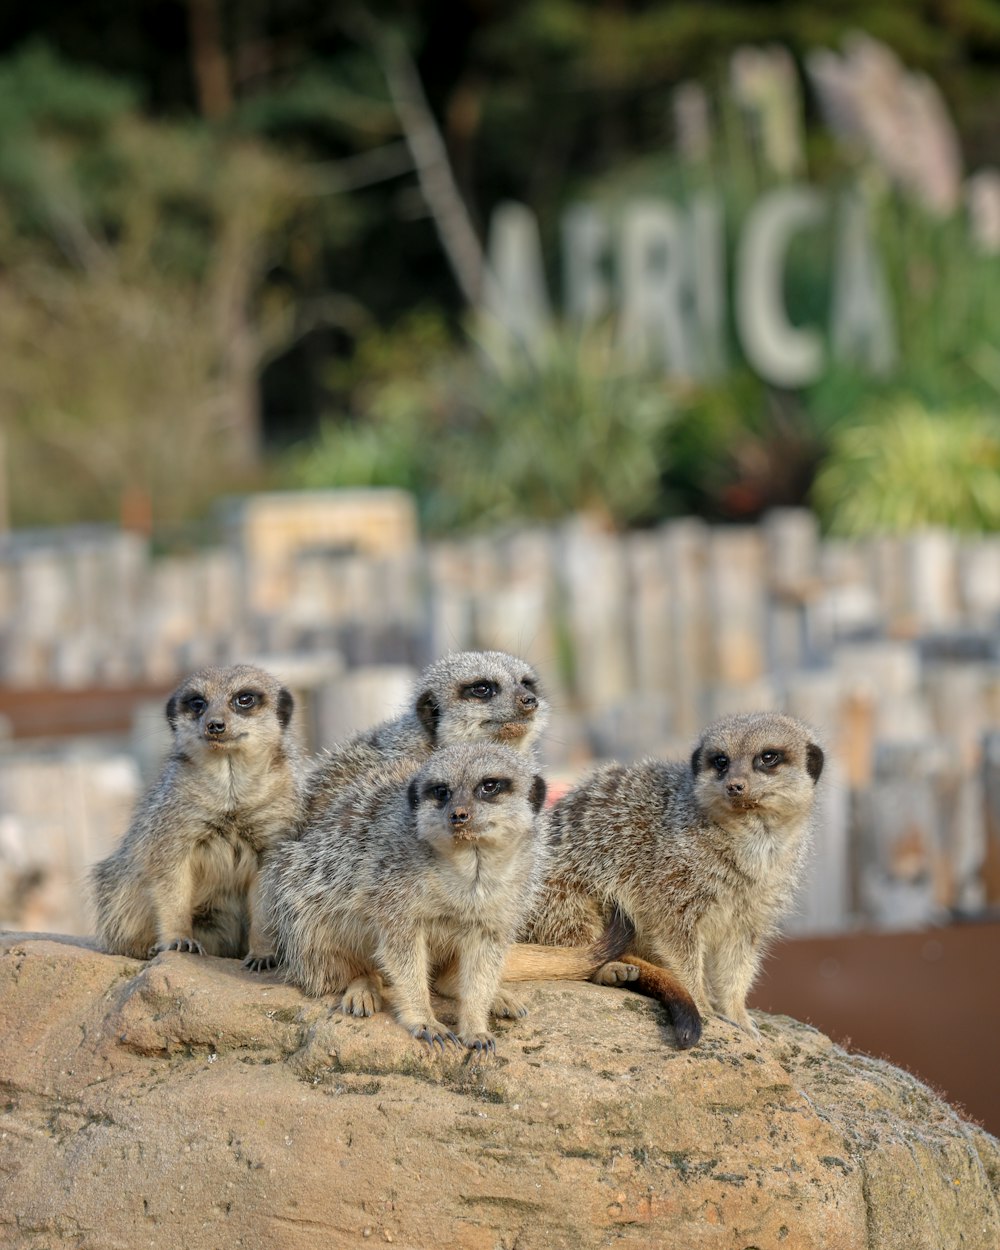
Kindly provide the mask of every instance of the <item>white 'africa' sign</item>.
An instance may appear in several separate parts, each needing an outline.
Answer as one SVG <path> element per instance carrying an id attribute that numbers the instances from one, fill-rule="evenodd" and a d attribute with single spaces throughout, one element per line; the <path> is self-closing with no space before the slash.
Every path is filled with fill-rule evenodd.
<path id="1" fill-rule="evenodd" d="M 807 185 L 787 185 L 764 194 L 743 220 L 737 237 L 732 274 L 732 317 L 741 350 L 750 366 L 766 381 L 782 387 L 804 386 L 821 377 L 830 355 L 884 375 L 895 359 L 895 331 L 884 274 L 872 241 L 865 204 L 856 192 L 835 197 Z M 672 375 L 701 378 L 717 375 L 726 367 L 727 276 L 724 219 L 720 198 L 708 192 L 696 195 L 685 209 L 663 199 L 633 202 L 614 218 L 591 205 L 574 205 L 562 220 L 563 276 L 566 318 L 582 328 L 615 314 L 621 350 L 637 363 L 655 363 Z M 530 352 L 543 342 L 551 317 L 537 222 L 528 207 L 508 202 L 494 212 L 490 233 L 490 275 L 484 286 L 483 308 Z M 789 248 L 794 238 L 833 225 L 830 264 L 830 298 L 827 326 L 794 323 L 786 309 L 785 282 Z"/>

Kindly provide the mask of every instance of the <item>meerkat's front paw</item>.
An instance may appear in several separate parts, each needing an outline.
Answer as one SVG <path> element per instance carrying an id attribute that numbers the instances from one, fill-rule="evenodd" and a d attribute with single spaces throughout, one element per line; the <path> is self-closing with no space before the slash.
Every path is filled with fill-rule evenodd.
<path id="1" fill-rule="evenodd" d="M 150 952 L 151 957 L 166 951 L 176 951 L 200 955 L 205 955 L 203 945 L 191 936 L 183 936 L 154 944 Z"/>
<path id="2" fill-rule="evenodd" d="M 610 961 L 602 966 L 592 977 L 594 982 L 602 985 L 617 986 L 636 980 L 639 974 L 639 969 L 635 966 L 626 962 Z"/>
<path id="3" fill-rule="evenodd" d="M 517 996 L 502 987 L 495 996 L 489 1012 L 495 1017 L 506 1018 L 522 1018 L 528 1014 L 528 1008 Z"/>
<path id="4" fill-rule="evenodd" d="M 484 1031 L 478 1032 L 460 1032 L 457 1039 L 470 1050 L 474 1050 L 479 1054 L 496 1054 L 496 1039 L 491 1033 Z"/>
<path id="5" fill-rule="evenodd" d="M 718 1018 L 742 1031 L 755 1040 L 760 1040 L 761 1034 L 757 1025 L 745 1010 L 740 1012 L 734 1012 L 730 1015 L 719 1014 Z"/>
<path id="6" fill-rule="evenodd" d="M 432 1018 L 428 1021 L 406 1026 L 411 1034 L 418 1040 L 425 1042 L 432 1051 L 437 1044 L 444 1053 L 448 1042 L 458 1046 L 462 1045 L 461 1040 L 447 1026 Z"/>
<path id="7" fill-rule="evenodd" d="M 271 953 L 258 955 L 251 951 L 244 959 L 242 966 L 249 971 L 256 973 L 271 971 L 279 966 L 279 962 L 277 956 Z"/>
<path id="8" fill-rule="evenodd" d="M 340 1008 L 344 1013 L 360 1017 L 370 1017 L 382 1009 L 382 998 L 378 988 L 369 977 L 359 977 L 348 985 L 341 1000 Z"/>

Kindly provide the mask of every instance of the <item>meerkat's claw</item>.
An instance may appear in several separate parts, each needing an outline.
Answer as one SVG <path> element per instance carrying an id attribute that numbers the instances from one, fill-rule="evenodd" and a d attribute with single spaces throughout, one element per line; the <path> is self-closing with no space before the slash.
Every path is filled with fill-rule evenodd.
<path id="1" fill-rule="evenodd" d="M 528 1013 L 528 1008 L 520 999 L 505 988 L 501 988 L 495 996 L 490 1010 L 492 1015 L 503 1018 L 524 1018 Z"/>
<path id="2" fill-rule="evenodd" d="M 759 1028 L 753 1020 L 748 1015 L 743 1019 L 737 1019 L 720 1014 L 718 1016 L 719 1019 L 729 1024 L 756 1040 L 759 1040 L 761 1036 Z"/>
<path id="3" fill-rule="evenodd" d="M 175 951 L 200 955 L 206 954 L 202 944 L 192 937 L 179 937 L 167 942 L 156 943 L 152 948 L 152 954 L 158 954 L 165 951 Z"/>
<path id="4" fill-rule="evenodd" d="M 344 1013 L 359 1017 L 371 1017 L 381 1009 L 382 1001 L 381 997 L 368 980 L 364 978 L 359 978 L 348 986 L 341 1000 L 340 1008 Z"/>
<path id="5" fill-rule="evenodd" d="M 478 1055 L 496 1053 L 496 1039 L 492 1034 L 484 1033 L 477 1033 L 462 1037 L 462 1043 L 466 1048 L 476 1051 Z"/>
<path id="6" fill-rule="evenodd" d="M 277 957 L 272 954 L 257 956 L 251 952 L 244 958 L 242 967 L 250 971 L 256 973 L 266 972 L 275 969 L 278 965 Z"/>
<path id="7" fill-rule="evenodd" d="M 410 1030 L 412 1035 L 418 1040 L 425 1042 L 433 1052 L 435 1044 L 439 1046 L 443 1054 L 446 1048 L 446 1043 L 452 1043 L 456 1045 L 461 1045 L 460 1039 L 443 1025 L 435 1021 L 430 1024 L 420 1025 Z"/>

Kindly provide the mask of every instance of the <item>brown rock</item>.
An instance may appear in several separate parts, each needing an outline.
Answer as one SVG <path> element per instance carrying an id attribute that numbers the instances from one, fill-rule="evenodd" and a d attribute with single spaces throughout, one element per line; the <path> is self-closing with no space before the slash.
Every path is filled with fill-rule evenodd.
<path id="1" fill-rule="evenodd" d="M 66 939 L 7 934 L 0 939 L 0 1072 L 6 1105 L 0 1131 L 0 1244 L 13 1250 L 222 1250 L 322 1250 L 358 1244 L 497 1250 L 623 1246 L 667 1250 L 896 1250 L 994 1250 L 1000 1243 L 1000 1143 L 964 1119 L 917 1080 L 883 1062 L 848 1054 L 812 1029 L 785 1018 L 759 1015 L 760 1043 L 715 1020 L 695 1050 L 678 1052 L 658 1006 L 628 993 L 587 984 L 529 986 L 530 1017 L 503 1027 L 496 1058 L 478 1061 L 456 1051 L 434 1055 L 383 1015 L 367 1022 L 348 1019 L 272 978 L 247 975 L 236 961 L 167 954 L 148 964 L 105 955 Z"/>

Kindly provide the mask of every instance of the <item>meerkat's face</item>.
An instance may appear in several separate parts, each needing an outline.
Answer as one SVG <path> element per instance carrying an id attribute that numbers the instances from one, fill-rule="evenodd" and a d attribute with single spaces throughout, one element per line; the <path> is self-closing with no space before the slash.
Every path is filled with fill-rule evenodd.
<path id="1" fill-rule="evenodd" d="M 215 753 L 245 752 L 273 748 L 282 738 L 291 718 L 294 702 L 290 693 L 269 673 L 248 664 L 228 667 L 212 667 L 200 670 L 187 678 L 169 698 L 166 708 L 166 714 L 179 747 L 185 750 Z"/>
<path id="2" fill-rule="evenodd" d="M 759 713 L 723 718 L 707 728 L 692 757 L 695 792 L 700 807 L 708 816 L 725 825 L 751 811 L 775 820 L 795 819 L 808 813 L 824 763 L 824 755 L 807 726 L 793 718 L 775 713 Z"/>
<path id="3" fill-rule="evenodd" d="M 408 797 L 415 816 L 418 837 L 445 848 L 456 843 L 512 843 L 535 830 L 535 819 L 543 804 L 546 791 L 545 781 L 524 765 L 523 757 L 508 748 L 458 745 L 438 750 L 410 783 Z"/>
<path id="4" fill-rule="evenodd" d="M 462 742 L 493 741 L 524 751 L 534 744 L 548 717 L 548 704 L 541 691 L 537 674 L 531 666 L 515 657 L 499 652 L 465 652 L 448 655 L 427 669 L 418 683 L 416 712 L 434 748 Z"/>

